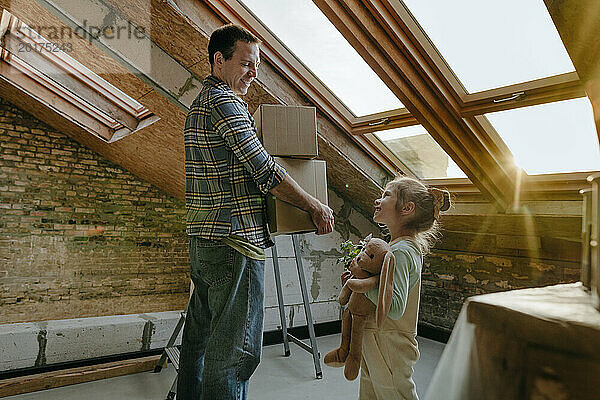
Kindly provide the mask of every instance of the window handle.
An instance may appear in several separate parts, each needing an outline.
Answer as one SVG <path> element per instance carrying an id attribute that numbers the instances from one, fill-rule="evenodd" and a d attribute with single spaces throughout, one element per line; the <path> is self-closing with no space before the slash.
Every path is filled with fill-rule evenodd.
<path id="1" fill-rule="evenodd" d="M 379 121 L 368 123 L 368 126 L 375 126 L 389 123 L 389 118 L 385 117 L 387 118 L 384 118 Z"/>
<path id="2" fill-rule="evenodd" d="M 508 97 L 499 99 L 495 99 L 494 98 L 493 103 L 500 103 L 508 101 L 516 100 L 525 95 L 525 92 L 517 92 Z"/>

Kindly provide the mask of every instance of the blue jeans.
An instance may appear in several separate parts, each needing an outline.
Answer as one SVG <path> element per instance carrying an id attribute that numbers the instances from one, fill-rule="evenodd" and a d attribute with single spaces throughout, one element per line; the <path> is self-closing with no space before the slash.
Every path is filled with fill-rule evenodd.
<path id="1" fill-rule="evenodd" d="M 191 264 L 191 278 L 195 287 L 190 302 L 183 333 L 177 389 L 177 400 L 247 400 L 248 382 L 250 377 L 260 362 L 262 342 L 264 290 L 264 262 L 248 258 L 220 241 L 200 239 L 191 235 L 189 248 Z"/>

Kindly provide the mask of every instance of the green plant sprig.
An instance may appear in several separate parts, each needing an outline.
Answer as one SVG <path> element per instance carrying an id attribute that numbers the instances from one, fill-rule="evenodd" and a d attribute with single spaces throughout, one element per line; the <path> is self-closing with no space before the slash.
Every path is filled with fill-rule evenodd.
<path id="1" fill-rule="evenodd" d="M 364 247 L 366 243 L 363 239 L 357 244 L 352 243 L 349 239 L 340 245 L 340 249 L 342 253 L 342 257 L 338 258 L 337 261 L 338 263 L 342 263 L 347 270 L 351 262 L 360 252 Z"/>

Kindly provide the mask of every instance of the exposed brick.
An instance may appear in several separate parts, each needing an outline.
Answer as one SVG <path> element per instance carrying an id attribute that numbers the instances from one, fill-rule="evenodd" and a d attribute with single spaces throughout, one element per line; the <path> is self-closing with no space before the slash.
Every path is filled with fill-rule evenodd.
<path id="1" fill-rule="evenodd" d="M 150 184 L 139 180 L 128 172 L 14 107 L 15 116 L 6 111 L 8 103 L 0 99 L 0 210 L 0 291 L 1 323 L 181 309 L 185 304 L 189 287 L 187 245 L 184 220 L 185 206 L 183 202 L 163 194 Z M 158 202 L 140 204 L 138 192 Z M 140 240 L 149 245 L 138 246 Z M 162 212 L 156 212 L 153 208 L 162 208 Z M 167 299 L 162 293 L 170 293 Z"/>
<path id="2" fill-rule="evenodd" d="M 35 164 L 40 164 L 40 165 L 45 163 L 45 160 L 36 158 L 28 157 L 27 157 L 23 159 L 24 163 L 28 163 L 24 165 L 30 164 L 27 166 L 31 167 L 35 167 L 34 163 Z"/>
<path id="3" fill-rule="evenodd" d="M 3 160 L 10 161 L 20 162 L 23 160 L 22 157 L 16 155 L 4 154 L 3 153 L 2 158 Z"/>
<path id="4" fill-rule="evenodd" d="M 15 149 L 19 149 L 21 146 L 17 143 L 12 143 L 7 141 L 4 141 L 0 142 L 0 147 L 7 148 Z"/>

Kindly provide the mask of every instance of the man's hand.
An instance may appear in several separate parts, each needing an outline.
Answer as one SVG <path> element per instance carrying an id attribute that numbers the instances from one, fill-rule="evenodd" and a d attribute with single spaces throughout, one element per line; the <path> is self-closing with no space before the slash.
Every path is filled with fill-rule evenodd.
<path id="1" fill-rule="evenodd" d="M 281 200 L 308 212 L 316 228 L 316 235 L 328 234 L 333 231 L 334 225 L 334 221 L 333 212 L 330 207 L 324 204 L 301 188 L 293 179 L 290 175 L 286 175 L 285 179 L 277 186 L 271 190 L 271 193 Z"/>
<path id="2" fill-rule="evenodd" d="M 310 210 L 310 214 L 313 222 L 317 229 L 316 232 L 317 235 L 327 234 L 332 232 L 334 225 L 334 221 L 333 212 L 331 208 L 324 204 L 318 201 L 318 206 Z"/>

